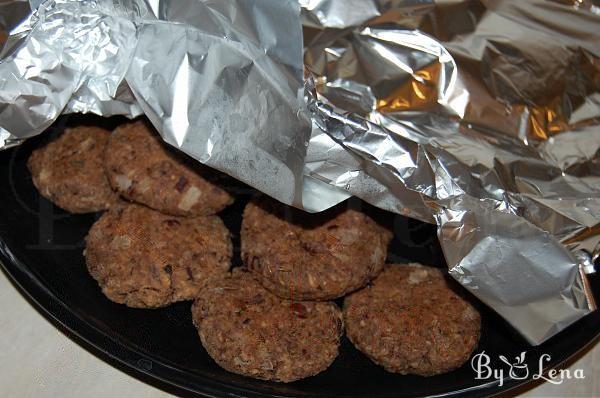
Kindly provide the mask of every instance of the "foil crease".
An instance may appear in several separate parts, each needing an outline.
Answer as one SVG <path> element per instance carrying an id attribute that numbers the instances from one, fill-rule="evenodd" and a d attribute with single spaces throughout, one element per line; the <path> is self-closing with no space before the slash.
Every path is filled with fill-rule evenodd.
<path id="1" fill-rule="evenodd" d="M 0 138 L 6 143 L 22 140 L 43 131 L 63 112 L 90 112 L 108 116 L 117 114 L 138 115 L 140 110 L 129 90 L 121 85 L 130 60 L 126 55 L 134 50 L 135 41 L 129 39 L 136 36 L 135 23 L 120 15 L 103 11 L 113 11 L 99 2 L 80 2 L 58 1 L 43 3 L 38 10 L 13 29 L 3 51 L 0 66 Z"/>
<path id="2" fill-rule="evenodd" d="M 315 82 L 310 107 L 319 122 L 320 130 L 339 145 L 327 148 L 329 158 L 346 156 L 356 159 L 355 175 L 367 174 L 388 190 L 383 193 L 409 205 L 407 215 L 426 221 L 428 212 L 438 224 L 438 235 L 452 276 L 511 323 L 533 344 L 541 343 L 596 307 L 584 273 L 594 271 L 590 264 L 600 256 L 600 118 L 600 68 L 600 12 L 594 2 L 512 1 L 354 1 L 302 1 L 306 40 L 305 63 Z M 382 202 L 381 192 L 347 181 L 351 193 L 373 203 Z M 327 179 L 333 181 L 348 174 L 342 167 L 337 175 L 328 169 Z"/>
<path id="3" fill-rule="evenodd" d="M 514 326 L 531 344 L 539 344 L 596 308 L 586 278 L 600 254 L 600 12 L 597 1 L 541 0 L 297 0 L 54 0 L 10 1 L 0 7 L 0 43 L 5 42 L 0 57 L 0 148 L 12 146 L 45 130 L 61 113 L 90 112 L 102 115 L 147 115 L 167 142 L 209 166 L 227 173 L 285 203 L 313 212 L 324 210 L 353 195 L 389 211 L 437 224 L 438 234 L 452 276 Z"/>
<path id="4" fill-rule="evenodd" d="M 284 202 L 301 207 L 304 159 L 311 132 L 311 121 L 305 105 L 302 57 L 302 36 L 298 3 L 291 1 L 242 0 L 217 2 L 190 0 L 182 0 L 175 2 L 161 2 L 158 7 L 154 6 L 156 21 L 145 20 L 139 27 L 139 39 L 126 79 L 143 110 L 167 141 L 207 165 L 229 174 Z"/>

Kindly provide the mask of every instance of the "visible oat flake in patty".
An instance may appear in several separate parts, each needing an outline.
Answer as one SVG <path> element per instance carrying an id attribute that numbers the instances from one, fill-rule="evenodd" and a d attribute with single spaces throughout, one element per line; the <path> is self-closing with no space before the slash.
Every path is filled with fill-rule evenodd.
<path id="1" fill-rule="evenodd" d="M 215 214 L 233 202 L 233 197 L 210 180 L 217 173 L 177 152 L 166 144 L 147 122 L 138 121 L 120 126 L 113 133 L 106 152 L 106 169 L 111 185 L 124 197 L 168 214 L 187 216 Z"/>

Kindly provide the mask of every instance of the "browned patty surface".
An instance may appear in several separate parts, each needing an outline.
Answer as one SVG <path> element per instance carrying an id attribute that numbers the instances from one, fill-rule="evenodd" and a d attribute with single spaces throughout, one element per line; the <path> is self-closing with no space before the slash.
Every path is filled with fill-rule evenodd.
<path id="1" fill-rule="evenodd" d="M 229 371 L 259 379 L 288 382 L 315 375 L 328 368 L 338 354 L 338 349 L 343 329 L 341 312 L 335 304 L 327 302 L 292 302 L 279 298 L 266 290 L 244 269 L 236 268 L 231 275 L 211 280 L 194 303 L 192 309 L 194 323 L 198 329 L 201 341 L 208 353 L 220 366 Z"/>
<path id="2" fill-rule="evenodd" d="M 225 191 L 206 178 L 217 174 L 199 164 L 193 164 L 181 154 L 174 153 L 147 122 L 138 121 L 120 126 L 112 134 L 106 153 L 106 169 L 111 185 L 124 197 L 168 214 L 190 216 L 215 214 L 233 202 L 233 198 Z"/>
<path id="3" fill-rule="evenodd" d="M 359 350 L 390 372 L 428 376 L 447 372 L 459 367 L 468 360 L 478 343 L 480 335 L 480 316 L 473 306 L 451 289 L 442 272 L 436 269 L 412 264 L 410 265 L 386 265 L 385 269 L 369 286 L 346 297 L 344 305 L 344 316 L 348 337 Z"/>
<path id="4" fill-rule="evenodd" d="M 33 182 L 40 194 L 67 211 L 74 213 L 84 213 L 100 211 L 107 209 L 117 200 L 117 196 L 112 190 L 105 175 L 103 166 L 104 152 L 110 136 L 110 132 L 99 127 L 81 126 L 67 129 L 56 139 L 44 146 L 33 151 L 27 163 L 32 175 Z"/>
<path id="5" fill-rule="evenodd" d="M 85 257 L 89 272 L 98 282 L 106 296 L 113 301 L 132 307 L 147 308 L 160 307 L 175 302 L 195 298 L 208 278 L 227 273 L 232 255 L 232 246 L 229 233 L 221 220 L 216 216 L 186 218 L 166 215 L 140 205 L 132 204 L 118 204 L 104 214 L 92 227 L 86 239 Z"/>
<path id="6" fill-rule="evenodd" d="M 383 266 L 391 233 L 366 215 L 343 204 L 324 213 L 310 214 L 280 204 L 270 199 L 262 199 L 251 201 L 245 208 L 241 232 L 241 248 L 243 261 L 263 286 L 281 297 L 302 300 L 326 300 L 340 297 L 363 286 L 380 272 Z"/>

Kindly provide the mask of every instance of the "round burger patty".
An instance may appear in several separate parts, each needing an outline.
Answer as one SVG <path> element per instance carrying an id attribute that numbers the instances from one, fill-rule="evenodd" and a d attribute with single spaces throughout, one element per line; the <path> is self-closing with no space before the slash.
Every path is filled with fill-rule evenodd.
<path id="1" fill-rule="evenodd" d="M 216 173 L 199 164 L 195 164 L 184 156 L 170 149 L 148 123 L 139 121 L 122 125 L 113 132 L 106 151 L 106 168 L 110 183 L 123 197 L 168 214 L 186 216 L 209 215 L 215 214 L 233 202 L 232 196 L 210 180 L 216 177 Z"/>
<path id="2" fill-rule="evenodd" d="M 448 372 L 459 367 L 466 362 L 477 346 L 479 340 L 481 323 L 479 314 L 473 306 L 450 287 L 442 272 L 436 269 L 415 264 L 408 265 L 386 265 L 385 269 L 369 286 L 346 297 L 343 311 L 348 336 L 357 349 L 390 372 L 428 376 Z"/>
<path id="3" fill-rule="evenodd" d="M 192 311 L 194 323 L 198 329 L 201 341 L 208 353 L 220 366 L 229 371 L 259 379 L 288 382 L 315 375 L 327 369 L 337 356 L 343 328 L 341 312 L 335 304 L 327 302 L 294 302 L 279 298 L 265 289 L 244 269 L 236 268 L 231 275 L 212 279 L 193 304 Z"/>
<path id="4" fill-rule="evenodd" d="M 261 284 L 269 290 L 281 297 L 302 300 L 327 300 L 337 298 L 364 286 L 382 270 L 387 252 L 387 246 L 392 237 L 391 233 L 366 215 L 343 204 L 325 212 L 316 214 L 309 214 L 278 203 L 270 199 L 257 199 L 248 204 L 244 212 L 241 233 L 242 260 Z"/>
<path id="5" fill-rule="evenodd" d="M 111 188 L 104 172 L 104 152 L 110 136 L 110 132 L 99 127 L 81 126 L 67 129 L 56 139 L 44 146 L 33 151 L 27 163 L 32 175 L 33 182 L 40 194 L 63 209 L 73 213 L 86 213 L 106 210 L 117 201 L 117 196 Z"/>
<path id="6" fill-rule="evenodd" d="M 89 272 L 96 279 L 105 295 L 111 300 L 131 307 L 146 308 L 162 307 L 174 302 L 194 299 L 209 278 L 227 273 L 232 255 L 232 246 L 229 232 L 218 216 L 196 217 L 178 217 L 166 215 L 140 205 L 132 204 L 119 204 L 110 209 L 93 225 L 86 239 L 85 257 Z"/>

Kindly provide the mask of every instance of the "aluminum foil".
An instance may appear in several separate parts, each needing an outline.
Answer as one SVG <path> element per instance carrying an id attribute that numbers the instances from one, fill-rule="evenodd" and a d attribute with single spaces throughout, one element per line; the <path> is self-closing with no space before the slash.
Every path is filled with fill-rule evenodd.
<path id="1" fill-rule="evenodd" d="M 0 41 L 7 40 L 0 55 L 0 148 L 15 145 L 47 128 L 61 113 L 76 112 L 134 117 L 145 112 L 166 141 L 206 164 L 239 179 L 281 201 L 309 211 L 321 211 L 353 195 L 390 211 L 436 224 L 451 275 L 514 326 L 533 344 L 539 344 L 596 308 L 585 277 L 600 252 L 600 9 L 595 1 L 331 0 L 30 0 L 31 13 L 21 0 L 0 7 Z"/>
<path id="2" fill-rule="evenodd" d="M 301 197 L 304 159 L 311 129 L 311 123 L 303 98 L 302 38 L 298 4 L 291 1 L 263 1 L 253 0 L 210 2 L 180 0 L 158 7 L 160 22 L 144 23 L 139 30 L 140 39 L 126 78 L 145 112 L 167 141 L 202 162 L 229 174 L 286 203 L 302 206 Z M 269 21 L 279 20 L 277 24 L 265 24 Z M 167 98 L 161 95 L 165 92 L 170 93 Z M 160 41 L 165 45 L 155 46 Z"/>
<path id="3" fill-rule="evenodd" d="M 452 276 L 516 327 L 533 345 L 542 342 L 596 308 L 584 273 L 593 271 L 592 263 L 600 254 L 600 9 L 593 2 L 511 1 L 303 1 L 303 15 L 308 35 L 304 61 L 314 80 L 314 95 L 310 105 L 322 132 L 338 145 L 324 144 L 317 133 L 315 145 L 333 158 L 353 159 L 356 174 L 366 173 L 383 188 L 375 191 L 369 184 L 347 184 L 353 194 L 382 207 L 427 221 L 428 214 L 434 217 L 438 225 L 438 235 Z M 344 162 L 340 168 L 327 168 L 327 180 L 336 182 L 349 174 Z"/>

